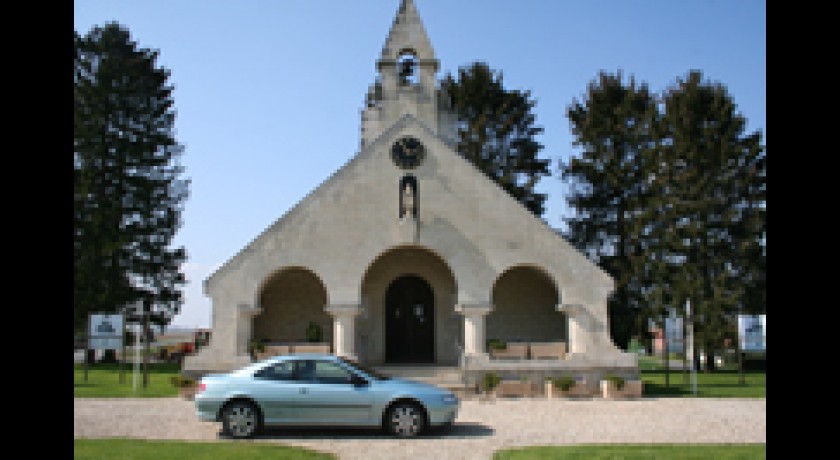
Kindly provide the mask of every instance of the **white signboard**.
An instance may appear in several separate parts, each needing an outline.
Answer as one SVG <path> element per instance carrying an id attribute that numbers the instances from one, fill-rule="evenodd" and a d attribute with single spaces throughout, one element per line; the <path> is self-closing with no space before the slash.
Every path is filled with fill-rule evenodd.
<path id="1" fill-rule="evenodd" d="M 685 346 L 683 326 L 683 318 L 674 316 L 665 318 L 666 324 L 666 339 L 669 353 L 683 353 L 685 350 Z"/>
<path id="2" fill-rule="evenodd" d="M 739 342 L 741 351 L 748 352 L 766 352 L 766 315 L 761 315 L 738 315 L 738 322 Z"/>
<path id="3" fill-rule="evenodd" d="M 88 346 L 89 349 L 116 349 L 122 347 L 124 318 L 122 314 L 91 314 L 89 319 Z"/>

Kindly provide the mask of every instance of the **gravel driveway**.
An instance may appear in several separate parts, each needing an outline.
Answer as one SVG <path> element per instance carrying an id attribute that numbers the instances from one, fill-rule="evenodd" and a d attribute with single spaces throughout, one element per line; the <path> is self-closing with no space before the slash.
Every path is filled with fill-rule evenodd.
<path id="1" fill-rule="evenodd" d="M 341 459 L 387 459 L 402 458 L 439 460 L 445 452 L 446 459 L 488 459 L 498 449 L 517 446 L 609 443 L 766 443 L 766 399 L 652 398 L 613 401 L 598 399 L 534 399 L 484 401 L 472 399 L 463 401 L 455 424 L 450 430 L 406 440 L 392 438 L 373 430 L 299 429 L 270 429 L 253 440 L 235 442 L 282 443 L 335 453 Z M 227 440 L 220 437 L 220 424 L 197 421 L 192 402 L 177 398 L 145 399 L 95 399 L 79 398 L 74 400 L 74 438 L 104 438 L 113 437 L 212 441 Z"/>

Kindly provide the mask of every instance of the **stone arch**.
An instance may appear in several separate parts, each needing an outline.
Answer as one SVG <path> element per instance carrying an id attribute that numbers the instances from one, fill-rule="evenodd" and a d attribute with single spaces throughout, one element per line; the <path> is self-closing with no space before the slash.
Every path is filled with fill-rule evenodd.
<path id="1" fill-rule="evenodd" d="M 459 319 L 454 310 L 455 301 L 457 297 L 457 282 L 449 265 L 439 254 L 428 248 L 415 245 L 394 246 L 379 255 L 369 264 L 362 278 L 361 287 L 361 302 L 365 312 L 357 318 L 357 352 L 361 360 L 368 363 L 379 364 L 385 362 L 386 312 L 386 294 L 389 286 L 397 279 L 410 275 L 421 278 L 432 288 L 434 301 L 434 363 L 442 365 L 457 365 L 459 355 L 458 345 L 463 342 Z"/>
<path id="2" fill-rule="evenodd" d="M 253 338 L 270 342 L 297 342 L 306 341 L 306 329 L 310 322 L 320 325 L 322 332 L 322 342 L 332 342 L 332 318 L 324 309 L 328 301 L 327 289 L 319 276 L 309 269 L 302 267 L 286 267 L 275 271 L 263 281 L 257 292 L 257 305 L 262 311 L 253 318 Z"/>
<path id="3" fill-rule="evenodd" d="M 490 339 L 500 339 L 507 342 L 514 341 L 531 341 L 535 342 L 552 341 L 567 341 L 567 320 L 565 314 L 557 312 L 557 305 L 561 303 L 561 293 L 551 275 L 540 267 L 532 265 L 518 265 L 509 268 L 499 275 L 492 288 L 491 299 L 493 310 L 487 315 L 485 338 Z"/>

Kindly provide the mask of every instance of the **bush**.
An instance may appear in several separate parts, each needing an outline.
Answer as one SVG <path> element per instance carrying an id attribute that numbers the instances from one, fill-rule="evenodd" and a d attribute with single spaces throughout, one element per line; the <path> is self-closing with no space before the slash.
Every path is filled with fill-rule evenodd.
<path id="1" fill-rule="evenodd" d="M 507 347 L 506 342 L 500 339 L 488 339 L 487 344 L 488 351 L 489 350 L 505 350 Z"/>
<path id="2" fill-rule="evenodd" d="M 486 391 L 491 391 L 501 382 L 501 377 L 494 373 L 486 373 L 483 377 L 482 387 Z"/>
<path id="3" fill-rule="evenodd" d="M 573 377 L 569 376 L 562 376 L 551 380 L 554 387 L 563 391 L 568 391 L 575 385 L 576 381 Z"/>
<path id="4" fill-rule="evenodd" d="M 250 348 L 252 352 L 263 352 L 265 349 L 265 345 L 262 340 L 258 339 L 252 339 L 250 343 Z"/>
<path id="5" fill-rule="evenodd" d="M 196 380 L 191 378 L 179 375 L 175 375 L 170 378 L 171 384 L 177 388 L 184 388 L 194 386 L 196 385 Z"/>
<path id="6" fill-rule="evenodd" d="M 322 330 L 321 326 L 313 322 L 310 322 L 306 330 L 306 336 L 308 342 L 321 342 L 322 338 Z"/>
<path id="7" fill-rule="evenodd" d="M 615 385 L 617 390 L 622 390 L 625 382 L 624 378 L 618 375 L 612 374 L 607 374 L 604 378 L 604 380 L 612 381 Z"/>

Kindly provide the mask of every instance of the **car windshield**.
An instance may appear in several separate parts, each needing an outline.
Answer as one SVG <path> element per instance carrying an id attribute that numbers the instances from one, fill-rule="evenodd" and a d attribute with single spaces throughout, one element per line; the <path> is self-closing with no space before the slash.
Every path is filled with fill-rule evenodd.
<path id="1" fill-rule="evenodd" d="M 391 378 L 391 377 L 383 374 L 375 370 L 362 365 L 354 361 L 343 358 L 338 358 L 342 361 L 350 366 L 363 372 L 376 380 L 387 380 Z"/>

